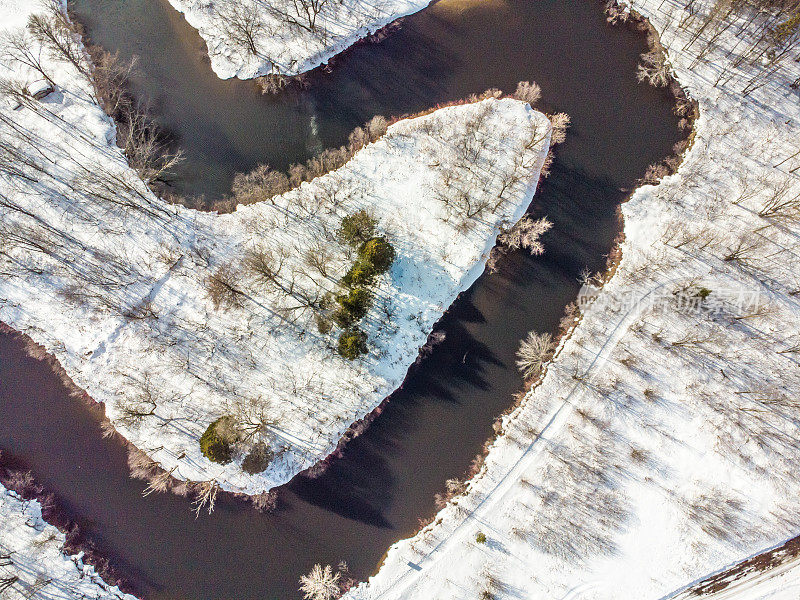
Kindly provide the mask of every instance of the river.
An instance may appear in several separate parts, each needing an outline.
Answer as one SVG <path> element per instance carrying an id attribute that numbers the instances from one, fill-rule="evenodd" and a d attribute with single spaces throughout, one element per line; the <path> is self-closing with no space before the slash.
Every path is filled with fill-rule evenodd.
<path id="1" fill-rule="evenodd" d="M 263 162 L 279 169 L 305 159 L 325 147 L 342 143 L 351 129 L 376 114 L 401 115 L 494 86 L 511 91 L 519 80 L 535 80 L 543 87 L 543 108 L 566 112 L 573 118 L 567 141 L 559 147 L 551 176 L 542 184 L 531 209 L 536 215 L 547 215 L 556 225 L 543 239 L 547 254 L 536 259 L 517 252 L 504 260 L 499 273 L 483 276 L 453 306 L 437 327 L 446 338 L 417 368 L 367 432 L 349 444 L 325 475 L 313 481 L 300 476 L 279 490 L 280 509 L 267 516 L 231 500 L 221 500 L 214 514 L 194 518 L 186 499 L 168 495 L 140 496 L 145 484 L 129 479 L 123 445 L 101 438 L 97 419 L 80 400 L 73 399 L 46 365 L 25 356 L 20 341 L 0 335 L 0 447 L 28 466 L 47 489 L 55 492 L 92 542 L 145 598 L 238 599 L 298 599 L 298 577 L 316 563 L 346 563 L 360 579 L 374 573 L 390 544 L 415 532 L 419 520 L 435 513 L 433 498 L 447 478 L 461 476 L 492 431 L 492 423 L 523 386 L 513 362 L 518 343 L 530 330 L 554 331 L 566 304 L 575 299 L 581 268 L 601 269 L 620 226 L 614 213 L 648 165 L 665 157 L 681 137 L 668 94 L 635 82 L 637 56 L 646 50 L 644 35 L 606 24 L 599 3 L 589 0 L 443 0 L 411 18 L 382 42 L 358 45 L 338 58 L 332 72 L 313 72 L 310 89 L 264 97 L 252 82 L 221 81 L 211 72 L 200 37 L 164 0 L 74 0 L 73 10 L 94 41 L 123 56 L 140 55 L 136 92 L 149 98 L 158 117 L 189 157 L 173 183 L 176 192 L 213 199 L 226 193 L 233 175 Z"/>

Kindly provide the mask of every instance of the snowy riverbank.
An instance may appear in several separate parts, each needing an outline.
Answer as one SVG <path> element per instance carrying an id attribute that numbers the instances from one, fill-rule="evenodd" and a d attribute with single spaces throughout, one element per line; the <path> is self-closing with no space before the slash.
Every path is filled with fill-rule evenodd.
<path id="1" fill-rule="evenodd" d="M 543 381 L 504 422 L 504 432 L 491 449 L 481 472 L 429 527 L 391 549 L 379 573 L 346 596 L 353 599 L 482 598 L 657 599 L 800 531 L 797 429 L 800 343 L 797 264 L 800 206 L 800 103 L 791 83 L 798 79 L 800 66 L 789 59 L 773 69 L 765 55 L 753 66 L 738 58 L 752 46 L 751 31 L 741 19 L 729 26 L 705 24 L 712 2 L 696 3 L 693 15 L 673 0 L 636 0 L 634 8 L 645 15 L 659 31 L 678 80 L 701 105 L 694 143 L 677 174 L 639 189 L 623 208 L 626 238 L 619 267 L 596 301 L 584 305 L 582 321 L 549 367 Z"/>
<path id="2" fill-rule="evenodd" d="M 367 2 L 363 0 L 227 0 L 213 3 L 200 0 L 169 0 L 173 7 L 180 11 L 206 42 L 212 68 L 219 77 L 249 79 L 264 75 L 297 75 L 318 67 L 358 41 L 369 36 L 397 19 L 419 11 L 429 5 L 429 0 L 385 0 L 381 2 Z"/>
<path id="3" fill-rule="evenodd" d="M 72 598 L 92 598 L 96 600 L 135 600 L 135 598 L 105 584 L 92 567 L 83 563 L 81 554 L 71 556 L 64 553 L 65 535 L 42 519 L 41 506 L 36 500 L 27 501 L 0 485 L 0 595 L 5 600 L 36 598 L 44 600 Z"/>

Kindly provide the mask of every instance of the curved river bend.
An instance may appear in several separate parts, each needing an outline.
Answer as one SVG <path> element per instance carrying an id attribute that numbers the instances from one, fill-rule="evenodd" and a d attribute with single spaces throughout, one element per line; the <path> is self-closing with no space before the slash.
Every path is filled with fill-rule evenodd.
<path id="1" fill-rule="evenodd" d="M 351 129 L 376 114 L 398 115 L 494 87 L 512 91 L 518 80 L 536 80 L 544 90 L 543 108 L 570 113 L 573 124 L 566 143 L 559 147 L 552 175 L 542 185 L 531 210 L 549 217 L 556 225 L 544 240 L 547 255 L 535 259 L 520 253 L 509 255 L 498 274 L 483 277 L 457 301 L 438 326 L 447 337 L 410 377 L 369 431 L 349 444 L 325 475 L 315 481 L 299 476 L 279 490 L 281 509 L 269 516 L 224 499 L 213 515 L 195 520 L 185 499 L 169 495 L 140 496 L 145 484 L 129 479 L 124 449 L 118 442 L 101 439 L 97 421 L 80 401 L 71 399 L 46 364 L 25 357 L 21 342 L 0 335 L 0 446 L 29 467 L 46 488 L 57 493 L 86 535 L 145 598 L 239 599 L 298 598 L 297 579 L 314 564 L 346 561 L 355 575 L 364 579 L 376 570 L 388 546 L 418 529 L 418 520 L 434 514 L 433 496 L 447 478 L 461 476 L 492 431 L 492 420 L 508 406 L 523 384 L 514 367 L 514 351 L 529 330 L 554 331 L 565 305 L 575 298 L 581 268 L 602 269 L 619 227 L 614 211 L 649 164 L 667 156 L 680 137 L 668 94 L 635 83 L 637 56 L 647 49 L 642 35 L 606 25 L 599 3 L 589 0 L 445 0 L 414 16 L 381 43 L 359 45 L 338 58 L 332 73 L 314 72 L 308 91 L 292 90 L 277 97 L 261 96 L 253 83 L 217 80 L 207 64 L 202 39 L 162 0 L 75 0 L 73 8 L 96 44 L 141 57 L 138 91 L 150 96 L 163 124 L 174 134 L 190 158 L 174 183 L 179 192 L 214 199 L 227 191 L 233 174 L 264 162 L 279 168 L 304 160 L 324 147 L 342 143 Z"/>

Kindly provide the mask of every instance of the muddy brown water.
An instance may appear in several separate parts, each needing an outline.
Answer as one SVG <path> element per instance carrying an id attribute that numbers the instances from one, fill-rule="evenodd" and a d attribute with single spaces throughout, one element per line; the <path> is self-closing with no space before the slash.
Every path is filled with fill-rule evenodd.
<path id="1" fill-rule="evenodd" d="M 373 573 L 390 545 L 418 529 L 418 521 L 435 513 L 433 498 L 447 478 L 461 476 L 492 431 L 492 420 L 512 403 L 512 394 L 523 387 L 513 362 L 518 343 L 530 330 L 554 331 L 565 305 L 575 298 L 581 268 L 602 269 L 619 227 L 614 213 L 646 166 L 668 155 L 681 136 L 666 93 L 636 83 L 637 56 L 646 50 L 643 35 L 605 24 L 599 4 L 591 0 L 445 0 L 404 21 L 402 27 L 380 43 L 359 45 L 338 58 L 332 73 L 314 72 L 310 89 L 267 98 L 251 82 L 221 81 L 210 71 L 201 39 L 164 0 L 75 0 L 73 9 L 96 44 L 140 58 L 137 92 L 149 96 L 157 115 L 187 153 L 189 159 L 173 183 L 179 193 L 216 198 L 227 192 L 233 174 L 263 162 L 279 168 L 304 160 L 325 147 L 342 143 L 351 129 L 376 114 L 400 115 L 496 86 L 511 91 L 520 79 L 536 80 L 544 90 L 543 107 L 569 113 L 573 124 L 567 142 L 559 147 L 552 174 L 542 185 L 530 210 L 556 223 L 544 239 L 547 254 L 535 259 L 518 252 L 506 258 L 499 273 L 482 277 L 456 303 L 437 326 L 446 338 L 420 365 L 365 434 L 350 443 L 324 476 L 314 480 L 299 476 L 280 490 L 280 510 L 268 516 L 229 500 L 220 501 L 214 515 L 195 518 L 186 499 L 168 495 L 140 496 L 145 484 L 129 479 L 123 445 L 101 438 L 97 421 L 80 401 L 72 398 L 46 365 L 25 356 L 20 342 L 0 334 L 0 447 L 22 461 L 48 489 L 56 493 L 87 536 L 145 598 L 240 599 L 298 599 L 298 577 L 316 563 L 346 562 L 360 579 Z"/>

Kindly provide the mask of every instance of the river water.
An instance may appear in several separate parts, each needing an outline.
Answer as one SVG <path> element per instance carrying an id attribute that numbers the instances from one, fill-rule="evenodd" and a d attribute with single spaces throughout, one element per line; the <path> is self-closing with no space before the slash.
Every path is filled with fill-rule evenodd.
<path id="1" fill-rule="evenodd" d="M 513 90 L 518 80 L 535 80 L 543 87 L 545 109 L 568 112 L 573 120 L 566 144 L 559 146 L 552 174 L 542 185 L 530 210 L 550 218 L 556 226 L 544 237 L 546 255 L 534 259 L 519 252 L 508 257 L 497 274 L 483 276 L 457 301 L 438 326 L 446 339 L 414 372 L 368 431 L 347 446 L 344 455 L 318 480 L 298 477 L 280 490 L 280 510 L 268 516 L 230 500 L 220 501 L 214 515 L 195 518 L 186 499 L 167 495 L 140 496 L 145 484 L 129 479 L 123 445 L 100 437 L 97 419 L 79 400 L 72 399 L 46 365 L 25 356 L 20 342 L 0 334 L 0 447 L 25 463 L 48 490 L 55 491 L 88 537 L 145 598 L 231 599 L 298 599 L 298 577 L 316 563 L 346 563 L 361 579 L 374 573 L 390 544 L 416 531 L 419 520 L 435 513 L 433 498 L 447 478 L 461 476 L 492 431 L 491 424 L 523 386 L 513 362 L 518 343 L 530 330 L 554 331 L 566 304 L 575 299 L 581 268 L 602 269 L 619 227 L 614 213 L 648 165 L 668 155 L 681 136 L 667 94 L 635 82 L 637 56 L 646 50 L 643 35 L 606 25 L 599 3 L 589 0 L 444 0 L 403 22 L 402 27 L 380 43 L 361 44 L 339 57 L 331 73 L 314 72 L 309 90 L 264 97 L 252 82 L 221 81 L 211 72 L 200 37 L 164 0 L 74 0 L 73 10 L 94 41 L 124 56 L 140 55 L 136 92 L 150 98 L 157 116 L 187 153 L 188 160 L 173 183 L 177 192 L 214 199 L 226 193 L 233 175 L 263 162 L 279 168 L 304 160 L 326 146 L 342 144 L 351 129 L 376 114 L 401 115 L 492 87 Z"/>

